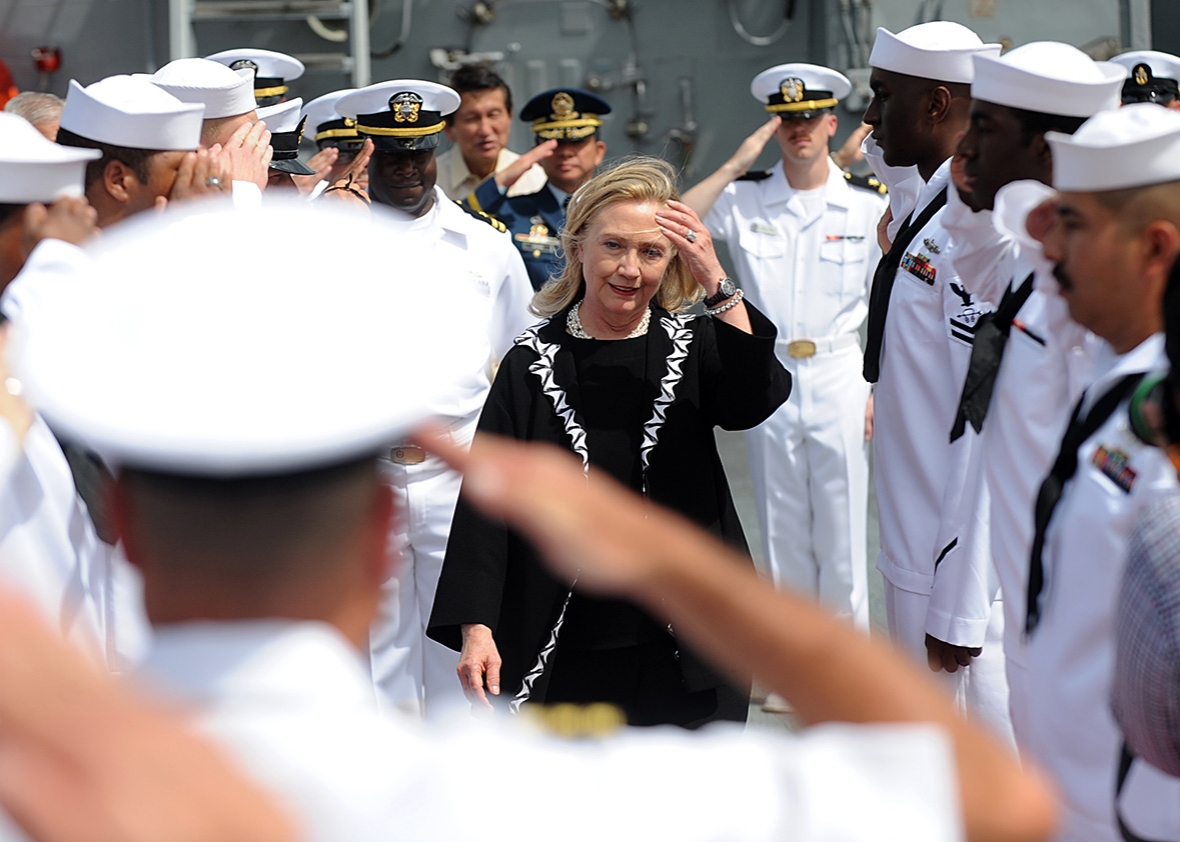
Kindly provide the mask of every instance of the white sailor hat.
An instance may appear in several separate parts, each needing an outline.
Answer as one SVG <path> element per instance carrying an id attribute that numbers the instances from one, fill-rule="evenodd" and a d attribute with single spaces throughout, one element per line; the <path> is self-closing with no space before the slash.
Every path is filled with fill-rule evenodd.
<path id="1" fill-rule="evenodd" d="M 978 54 L 998 56 L 1001 50 L 1001 44 L 984 44 L 976 33 L 961 24 L 945 21 L 932 21 L 910 27 L 896 34 L 878 27 L 869 62 L 871 67 L 906 75 L 952 83 L 971 83 L 974 75 L 973 57 Z"/>
<path id="2" fill-rule="evenodd" d="M 1010 107 L 1047 114 L 1074 117 L 1089 117 L 1102 110 L 1117 107 L 1124 76 L 1123 68 L 1108 62 L 1096 62 L 1079 49 L 1061 42 L 1041 41 L 1023 45 L 1001 56 L 979 55 L 974 56 L 975 75 L 971 90 L 972 98 Z"/>
<path id="3" fill-rule="evenodd" d="M 477 292 L 460 276 L 441 274 L 421 247 L 395 231 L 378 207 L 372 217 L 277 199 L 248 214 L 216 200 L 163 215 L 141 214 L 86 249 L 95 258 L 85 282 L 71 282 L 70 294 L 47 300 L 38 312 L 37 331 L 22 332 L 13 342 L 12 367 L 28 398 L 59 434 L 89 447 L 112 466 L 222 478 L 310 471 L 374 454 L 422 422 L 436 402 L 450 400 L 487 362 L 487 348 Z M 300 248 L 259 250 L 258 230 L 282 231 Z M 359 246 L 342 273 L 338 243 Z M 432 295 L 419 295 L 425 277 L 431 278 Z"/>
<path id="4" fill-rule="evenodd" d="M 287 83 L 301 77 L 305 69 L 304 64 L 292 56 L 283 53 L 267 50 L 251 48 L 225 50 L 208 56 L 207 59 L 223 64 L 233 70 L 248 69 L 252 75 L 255 98 L 258 106 L 268 106 L 280 102 L 289 89 Z"/>
<path id="5" fill-rule="evenodd" d="M 823 110 L 832 108 L 851 91 L 851 83 L 845 76 L 829 68 L 805 63 L 790 63 L 775 66 L 760 73 L 751 81 L 750 90 L 755 99 L 763 103 L 767 111 L 778 114 L 785 119 L 808 119 Z"/>
<path id="6" fill-rule="evenodd" d="M 359 149 L 364 141 L 357 129 L 355 119 L 343 117 L 336 111 L 336 104 L 344 96 L 358 89 L 345 89 L 322 95 L 304 106 L 303 113 L 307 119 L 306 130 L 319 147 L 334 146 L 347 150 Z"/>
<path id="7" fill-rule="evenodd" d="M 73 148 L 60 145 L 47 139 L 25 119 L 14 114 L 0 111 L 0 204 L 26 204 L 32 202 L 51 202 L 63 196 L 81 196 L 84 191 L 85 168 L 88 161 L 101 157 L 100 150 Z"/>
<path id="8" fill-rule="evenodd" d="M 175 59 L 151 75 L 151 81 L 182 101 L 204 103 L 206 120 L 243 115 L 255 110 L 256 106 L 253 91 L 253 74 L 249 71 L 234 71 L 219 63 L 199 58 Z"/>
<path id="9" fill-rule="evenodd" d="M 445 126 L 444 117 L 458 109 L 460 102 L 459 94 L 450 88 L 440 84 L 421 80 L 402 79 L 378 83 L 342 96 L 338 101 L 336 107 L 339 114 L 356 120 L 358 130 L 364 136 L 372 138 L 378 151 L 387 152 L 412 151 L 434 149 L 439 145 L 439 135 Z"/>
<path id="10" fill-rule="evenodd" d="M 271 134 L 272 160 L 269 168 L 279 171 L 297 175 L 314 175 L 315 171 L 298 159 L 298 150 L 303 136 L 306 117 L 300 117 L 303 103 L 301 98 L 294 99 L 258 109 L 258 116 L 266 125 Z"/>
<path id="11" fill-rule="evenodd" d="M 199 145 L 204 110 L 203 105 L 183 102 L 141 77 L 119 75 L 105 78 L 85 87 L 71 79 L 60 121 L 60 128 L 89 140 L 128 148 L 163 151 L 176 150 L 196 150 Z"/>
<path id="12" fill-rule="evenodd" d="M 1141 50 L 1124 53 L 1114 57 L 1110 61 L 1126 69 L 1126 79 L 1122 91 L 1123 103 L 1140 102 L 1154 102 L 1158 104 L 1166 104 L 1180 95 L 1180 57 L 1155 50 Z"/>
<path id="13" fill-rule="evenodd" d="M 1100 112 L 1089 119 L 1072 135 L 1049 131 L 1044 135 L 1052 150 L 1053 170 L 1053 185 L 1058 191 L 1077 192 L 1098 192 L 1139 187 L 1180 180 L 1180 113 L 1147 103 L 1135 103 L 1113 110 Z"/>

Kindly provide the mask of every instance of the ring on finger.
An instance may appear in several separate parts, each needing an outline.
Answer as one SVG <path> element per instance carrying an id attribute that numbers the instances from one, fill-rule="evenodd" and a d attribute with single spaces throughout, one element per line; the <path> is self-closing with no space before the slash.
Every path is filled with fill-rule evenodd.
<path id="1" fill-rule="evenodd" d="M 215 176 L 210 176 L 206 179 L 205 183 L 207 187 L 220 190 L 222 187 L 222 183 L 219 177 Z"/>
<path id="2" fill-rule="evenodd" d="M 697 236 L 693 230 L 689 229 L 685 235 L 685 239 L 691 243 L 696 242 Z"/>

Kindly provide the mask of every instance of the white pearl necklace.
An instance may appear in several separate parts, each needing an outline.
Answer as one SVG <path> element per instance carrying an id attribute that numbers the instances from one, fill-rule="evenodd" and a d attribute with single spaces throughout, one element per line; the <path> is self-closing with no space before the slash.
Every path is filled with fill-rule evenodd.
<path id="1" fill-rule="evenodd" d="M 584 339 L 593 339 L 597 338 L 587 333 L 581 321 L 579 313 L 581 301 L 579 301 L 568 311 L 566 323 L 567 332 L 575 338 Z M 646 335 L 650 326 L 651 311 L 649 307 L 644 313 L 642 319 L 635 329 L 625 339 L 637 338 Z"/>

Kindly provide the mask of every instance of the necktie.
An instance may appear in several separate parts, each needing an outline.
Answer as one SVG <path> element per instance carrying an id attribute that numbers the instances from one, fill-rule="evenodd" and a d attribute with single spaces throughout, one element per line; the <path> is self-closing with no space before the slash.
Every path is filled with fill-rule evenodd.
<path id="1" fill-rule="evenodd" d="M 1017 290 L 1009 287 L 995 311 L 980 317 L 975 330 L 970 361 L 950 439 L 952 443 L 962 436 L 968 421 L 979 434 L 988 410 L 997 374 L 1015 316 L 1031 294 L 1034 274 L 1030 273 Z"/>
<path id="2" fill-rule="evenodd" d="M 894 281 L 903 256 L 910 243 L 947 201 L 947 188 L 944 187 L 915 220 L 911 214 L 897 233 L 889 252 L 881 257 L 875 272 L 869 305 L 867 336 L 863 373 L 866 381 L 874 384 L 879 378 L 880 355 L 888 306 Z"/>
<path id="3" fill-rule="evenodd" d="M 1043 550 L 1047 528 L 1067 482 L 1075 475 L 1078 465 L 1078 449 L 1115 411 L 1125 397 L 1130 395 L 1143 377 L 1143 372 L 1125 376 L 1115 383 L 1094 405 L 1083 420 L 1080 416 L 1085 394 L 1077 403 L 1063 438 L 1059 452 L 1049 474 L 1041 484 L 1034 509 L 1035 529 L 1031 552 L 1026 599 L 1027 603 L 1025 633 L 1030 636 L 1041 619 L 1039 598 L 1044 586 Z"/>

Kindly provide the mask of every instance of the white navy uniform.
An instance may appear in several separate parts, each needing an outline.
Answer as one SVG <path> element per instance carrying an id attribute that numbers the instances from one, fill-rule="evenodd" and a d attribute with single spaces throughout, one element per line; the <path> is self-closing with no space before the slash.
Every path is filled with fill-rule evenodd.
<path id="1" fill-rule="evenodd" d="M 160 628 L 146 670 L 195 712 L 204 730 L 226 745 L 250 774 L 279 794 L 303 825 L 307 840 L 455 840 L 471 838 L 471 790 L 462 779 L 473 758 L 488 758 L 496 773 L 480 777 L 478 799 L 496 805 L 500 820 L 485 822 L 479 835 L 490 840 L 551 839 L 556 827 L 567 840 L 627 839 L 852 841 L 871 837 L 889 842 L 953 842 L 963 838 L 952 757 L 946 737 L 928 726 L 821 725 L 798 737 L 715 729 L 708 735 L 644 729 L 601 741 L 550 741 L 523 729 L 506 733 L 469 720 L 436 733 L 403 718 L 378 715 L 356 654 L 333 628 L 314 622 L 183 623 Z"/>
<path id="2" fill-rule="evenodd" d="M 23 581 L 52 622 L 69 638 L 90 651 L 112 671 L 121 672 L 141 658 L 150 634 L 142 605 L 139 577 L 120 552 L 98 539 L 85 504 L 77 494 L 69 465 L 56 439 L 39 416 L 26 437 L 23 454 L 0 494 L 0 571 L 10 578 Z M 57 297 L 70 297 L 70 287 L 89 266 L 89 258 L 80 248 L 51 238 L 38 244 L 15 279 L 5 288 L 0 309 L 18 330 L 36 330 L 37 307 Z"/>
<path id="3" fill-rule="evenodd" d="M 1109 705 L 1114 655 L 1113 618 L 1117 594 L 1132 528 L 1138 516 L 1151 501 L 1176 492 L 1176 473 L 1163 452 L 1140 441 L 1129 428 L 1126 398 L 1105 423 L 1079 447 L 1077 473 L 1067 482 L 1046 532 L 1043 552 L 1044 586 L 1040 596 L 1040 619 L 1027 644 L 1030 729 L 1024 746 L 1053 776 L 1063 797 L 1066 839 L 1078 842 L 1118 842 L 1112 806 L 1120 739 Z M 1142 763 L 1135 765 L 1123 794 L 1123 815 L 1135 832 L 1146 838 L 1173 839 L 1180 837 L 1180 782 Z M 1083 415 L 1124 375 L 1166 368 L 1163 334 L 1156 334 L 1128 353 L 1114 357 L 1086 392 Z"/>
<path id="4" fill-rule="evenodd" d="M 867 295 L 880 253 L 875 228 L 887 204 L 881 194 L 851 187 L 840 170 L 830 165 L 827 181 L 819 191 L 797 191 L 790 186 L 779 160 L 765 179 L 732 182 L 723 190 L 704 220 L 714 237 L 729 244 L 737 278 L 748 299 L 774 322 L 780 335 L 775 351 L 795 383 L 792 397 L 764 423 L 746 432 L 752 478 L 758 503 L 765 556 L 776 585 L 815 595 L 838 613 L 868 627 L 866 538 L 868 467 L 863 418 L 870 390 L 861 373 L 863 362 L 858 333 L 867 313 Z M 790 349 L 803 339 L 814 344 L 814 354 L 803 358 L 790 355 Z"/>
<path id="5" fill-rule="evenodd" d="M 991 579 L 991 589 L 1000 589 L 1004 610 L 1003 644 L 1012 728 L 1019 747 L 1029 734 L 1027 680 L 1024 627 L 1029 556 L 1033 540 L 1033 510 L 1040 485 L 1052 466 L 1073 407 L 1092 378 L 1097 361 L 1111 354 L 1108 344 L 1074 321 L 1038 245 L 1023 231 L 1027 214 L 1051 189 L 1025 181 L 1004 187 L 996 197 L 996 210 L 973 213 L 955 196 L 948 201 L 945 223 L 955 238 L 954 265 L 972 290 L 998 301 L 1009 284 L 1019 284 L 1033 271 L 1033 290 L 1015 317 L 996 378 L 989 409 L 980 437 L 978 465 L 968 481 L 963 503 L 965 546 L 980 546 L 971 537 L 981 531 L 990 536 L 990 552 L 965 553 L 951 573 Z M 974 627 L 975 645 L 984 645 L 984 631 L 992 607 L 986 593 L 965 588 L 957 612 L 964 624 Z"/>
<path id="6" fill-rule="evenodd" d="M 393 489 L 403 513 L 391 538 L 391 550 L 397 558 L 393 576 L 386 584 L 383 602 L 370 633 L 371 668 L 380 701 L 404 711 L 439 713 L 455 705 L 467 706 L 456 672 L 459 654 L 425 637 L 462 476 L 433 457 L 395 441 L 381 462 L 382 473 Z M 430 252 L 439 272 L 469 279 L 486 305 L 488 362 L 455 391 L 448 404 L 434 407 L 434 412 L 450 429 L 457 442 L 469 445 L 488 390 L 495 363 L 507 352 L 516 336 L 536 320 L 527 309 L 533 293 L 522 260 L 506 234 L 472 217 L 435 188 L 434 206 L 420 218 L 390 223 Z M 438 301 L 438 331 L 447 331 L 447 301 Z M 430 279 L 425 278 L 419 288 L 422 296 L 430 296 Z"/>
<path id="7" fill-rule="evenodd" d="M 977 439 L 972 429 L 952 444 L 948 440 L 970 358 L 974 326 L 980 315 L 992 311 L 992 303 L 969 292 L 956 274 L 950 256 L 955 245 L 942 223 L 944 207 L 914 237 L 901 261 L 892 291 L 881 351 L 880 376 L 875 388 L 874 481 L 880 520 L 880 552 L 877 565 L 885 580 L 885 596 L 891 636 L 920 662 L 926 664 L 925 634 L 945 639 L 959 624 L 952 612 L 964 595 L 956 591 L 963 586 L 984 587 L 986 583 L 935 575 L 941 565 L 953 566 L 955 549 L 963 538 L 956 520 Z M 956 690 L 960 703 L 1002 735 L 1009 732 L 1001 646 L 1002 610 L 994 607 L 987 632 L 992 641 L 968 668 L 942 678 Z M 918 216 L 945 186 L 952 190 L 948 159 L 919 190 L 900 190 L 893 217 Z M 893 184 L 913 180 L 912 167 L 898 171 L 884 166 L 870 137 L 865 148 L 879 178 L 893 190 Z"/>

